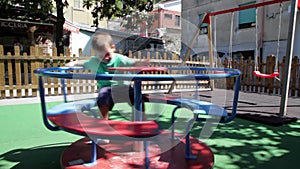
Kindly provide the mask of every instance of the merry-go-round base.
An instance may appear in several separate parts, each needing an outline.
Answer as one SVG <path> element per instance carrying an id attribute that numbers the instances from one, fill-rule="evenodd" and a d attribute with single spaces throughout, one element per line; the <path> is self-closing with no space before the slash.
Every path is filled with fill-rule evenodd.
<path id="1" fill-rule="evenodd" d="M 145 168 L 145 151 L 133 151 L 138 144 L 133 141 L 115 140 L 111 140 L 109 144 L 105 144 L 97 146 L 97 159 L 95 163 L 88 163 L 91 159 L 92 149 L 92 145 L 89 138 L 83 138 L 73 143 L 62 153 L 61 160 L 62 168 L 69 169 L 136 169 Z M 208 169 L 213 168 L 214 162 L 214 157 L 213 153 L 207 145 L 197 139 L 190 137 L 191 153 L 197 158 L 193 159 L 185 159 L 185 139 L 181 139 L 177 141 L 171 141 L 170 134 L 165 134 L 155 141 L 150 141 L 149 148 L 148 146 L 150 162 L 149 169 Z"/>

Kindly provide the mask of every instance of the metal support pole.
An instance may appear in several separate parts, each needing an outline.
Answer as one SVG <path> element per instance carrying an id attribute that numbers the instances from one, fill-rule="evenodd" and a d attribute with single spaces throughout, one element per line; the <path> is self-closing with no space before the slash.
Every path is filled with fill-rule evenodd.
<path id="1" fill-rule="evenodd" d="M 213 67 L 213 58 L 214 60 L 213 55 L 213 50 L 212 35 L 212 27 L 210 23 L 207 28 L 208 30 L 208 35 L 209 51 L 209 61 L 210 67 Z M 210 80 L 210 84 L 211 90 L 214 90 L 214 80 Z M 210 18 L 209 19 L 210 21 Z"/>
<path id="2" fill-rule="evenodd" d="M 287 48 L 286 53 L 287 58 L 285 67 L 286 67 L 284 74 L 283 85 L 282 95 L 281 99 L 279 116 L 286 116 L 287 103 L 288 99 L 289 91 L 290 80 L 291 70 L 291 66 L 293 55 L 295 38 L 295 34 L 297 17 L 298 4 L 298 0 L 291 0 L 291 9 L 290 22 L 288 34 Z"/>

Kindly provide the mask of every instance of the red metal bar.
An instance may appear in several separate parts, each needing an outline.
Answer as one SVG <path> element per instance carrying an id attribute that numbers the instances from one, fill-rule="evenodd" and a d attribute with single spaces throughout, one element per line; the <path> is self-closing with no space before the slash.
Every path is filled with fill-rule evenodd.
<path id="1" fill-rule="evenodd" d="M 237 11 L 245 10 L 246 9 L 255 8 L 268 5 L 274 4 L 287 1 L 291 1 L 289 0 L 275 0 L 271 1 L 263 2 L 259 3 L 246 6 L 239 7 L 235 8 L 229 9 L 224 10 L 210 13 L 207 15 L 213 16 L 222 14 L 229 13 Z"/>
<path id="2" fill-rule="evenodd" d="M 239 7 L 235 8 L 228 9 L 220 11 L 212 12 L 213 13 L 208 13 L 205 17 L 205 19 L 203 19 L 203 23 L 211 24 L 210 23 L 210 17 L 213 16 L 222 14 L 229 13 L 237 11 L 245 10 L 246 9 L 255 8 L 268 5 L 284 2 L 289 1 L 291 0 L 274 0 L 272 1 L 263 2 L 259 3 L 246 6 Z M 300 10 L 300 3 L 298 3 L 298 6 Z M 300 0 L 297 0 L 299 1 L 300 1 Z"/>

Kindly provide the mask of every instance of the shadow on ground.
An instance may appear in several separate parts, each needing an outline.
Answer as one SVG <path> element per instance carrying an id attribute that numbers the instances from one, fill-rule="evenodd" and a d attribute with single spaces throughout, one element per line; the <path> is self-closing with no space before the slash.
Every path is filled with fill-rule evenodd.
<path id="1" fill-rule="evenodd" d="M 235 120 L 227 124 L 219 124 L 212 134 L 209 138 L 205 138 L 205 136 L 201 135 L 201 127 L 195 124 L 192 130 L 192 135 L 195 137 L 205 141 L 215 154 L 215 168 L 224 169 L 234 168 L 249 169 L 273 169 L 288 168 L 292 169 L 297 168 L 299 159 L 297 154 L 300 152 L 300 146 L 299 142 L 300 134 L 300 121 L 295 122 L 288 125 L 277 127 L 270 126 L 257 123 L 236 118 Z"/>
<path id="2" fill-rule="evenodd" d="M 10 168 L 13 169 L 43 169 L 41 168 L 57 169 L 61 168 L 60 163 L 60 158 L 61 154 L 64 150 L 70 143 L 62 143 L 60 144 L 56 144 L 46 145 L 24 149 L 15 149 L 0 155 L 0 160 L 3 161 L 7 161 L 11 163 L 16 163 L 15 165 Z M 4 164 L 0 164 L 0 168 L 2 169 L 6 169 L 9 167 Z"/>
<path id="3" fill-rule="evenodd" d="M 214 153 L 215 159 L 215 164 L 214 169 L 278 169 L 287 168 L 294 169 L 298 168 L 298 155 L 300 151 L 300 146 L 299 142 L 300 136 L 300 120 L 278 126 L 272 126 L 238 118 L 235 118 L 232 122 L 224 124 L 209 124 L 211 122 L 195 123 L 191 131 L 192 136 L 206 143 Z M 171 118 L 169 113 L 162 113 L 159 117 L 155 119 L 159 123 L 160 128 L 170 130 L 171 122 L 170 124 Z M 182 129 L 185 129 L 186 121 L 187 121 L 186 117 L 176 117 L 176 131 L 183 133 Z M 208 129 L 212 131 L 212 135 L 206 135 Z M 118 116 L 118 112 L 114 112 L 116 116 Z M 204 124 L 207 129 L 203 130 Z"/>

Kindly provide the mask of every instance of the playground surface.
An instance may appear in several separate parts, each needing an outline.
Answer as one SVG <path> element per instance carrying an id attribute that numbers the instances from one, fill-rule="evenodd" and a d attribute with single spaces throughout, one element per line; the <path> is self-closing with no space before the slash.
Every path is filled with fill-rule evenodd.
<path id="1" fill-rule="evenodd" d="M 300 109 L 300 98 L 294 97 L 289 97 L 285 117 L 279 117 L 281 97 L 277 95 L 273 95 L 254 93 L 244 92 L 240 92 L 239 97 L 237 112 L 237 117 L 254 121 L 261 123 L 270 125 L 277 126 L 283 125 L 287 123 L 292 122 L 300 118 L 299 107 Z M 200 92 L 199 96 L 202 100 L 210 102 L 211 101 L 215 101 L 224 106 L 227 110 L 231 109 L 230 105 L 232 100 L 233 91 L 229 90 L 223 91 L 225 90 L 216 90 L 214 91 L 208 91 Z M 220 101 L 213 97 L 216 97 L 221 95 L 221 99 L 226 97 L 225 101 L 223 100 Z"/>
<path id="2" fill-rule="evenodd" d="M 299 167 L 298 157 L 300 150 L 299 137 L 300 139 L 300 121 L 298 121 L 276 127 L 243 119 L 236 117 L 233 121 L 227 124 L 219 124 L 204 126 L 213 130 L 212 135 L 207 135 L 203 130 L 203 123 L 194 125 L 191 132 L 192 136 L 204 142 L 210 147 L 214 154 L 215 161 L 214 168 L 219 169 L 273 169 L 286 168 L 295 169 Z M 19 169 L 60 168 L 60 158 L 62 151 L 72 143 L 83 137 L 74 135 L 61 131 L 50 131 L 44 127 L 42 120 L 39 99 L 35 98 L 29 99 L 14 99 L 0 100 L 0 122 L 1 126 L 0 131 L 2 135 L 0 138 L 0 169 L 6 169 L 10 168 Z M 264 115 L 275 115 L 279 113 L 280 96 L 265 95 L 241 92 L 240 95 L 238 109 L 238 114 L 253 113 Z M 225 106 L 230 104 L 228 100 L 232 100 L 230 91 L 224 92 L 216 90 L 218 96 L 225 95 L 226 99 L 219 99 L 212 96 L 216 95 L 210 91 L 200 92 L 200 99 L 203 100 L 218 102 L 224 102 Z M 300 99 L 296 98 L 289 98 L 288 107 L 288 117 L 299 117 L 299 111 Z M 171 116 L 171 112 L 166 108 L 162 114 L 157 118 L 157 122 L 163 127 L 168 128 Z M 122 113 L 132 111 L 128 106 L 121 104 L 112 112 L 111 119 L 122 119 L 118 110 L 126 111 Z M 48 107 L 61 103 L 63 97 L 47 97 Z M 190 116 L 180 112 L 177 123 L 183 126 Z M 150 117 L 155 117 L 155 106 L 149 106 Z M 185 97 L 194 97 L 194 93 L 186 93 Z"/>

